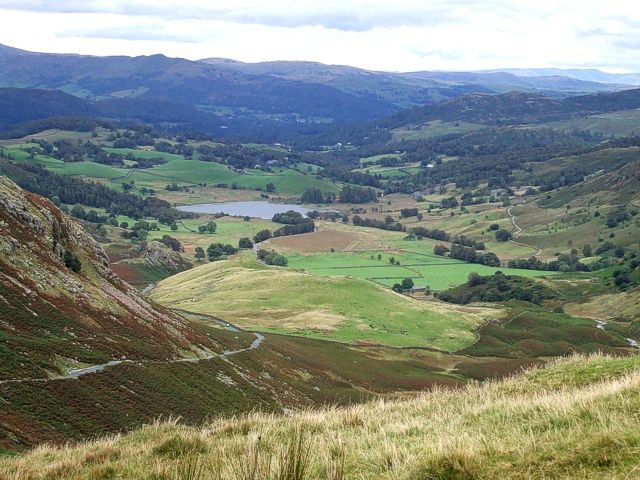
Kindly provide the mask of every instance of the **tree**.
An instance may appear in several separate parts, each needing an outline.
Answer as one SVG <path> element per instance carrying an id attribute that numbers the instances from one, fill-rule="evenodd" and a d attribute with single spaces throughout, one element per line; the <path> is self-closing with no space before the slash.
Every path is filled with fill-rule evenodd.
<path id="1" fill-rule="evenodd" d="M 172 231 L 176 231 L 178 230 L 178 226 L 174 221 L 173 223 L 171 223 L 170 228 Z"/>
<path id="2" fill-rule="evenodd" d="M 77 218 L 81 219 L 85 219 L 86 217 L 86 212 L 84 208 L 78 205 L 75 205 L 71 210 L 71 215 Z"/>
<path id="3" fill-rule="evenodd" d="M 200 234 L 204 234 L 206 231 L 206 225 L 200 225 L 199 227 L 198 225 L 198 230 Z"/>
<path id="4" fill-rule="evenodd" d="M 449 250 L 446 246 L 442 244 L 437 244 L 439 245 L 434 246 L 434 254 L 440 256 L 445 256 L 445 255 Z"/>
<path id="5" fill-rule="evenodd" d="M 445 209 L 446 208 L 454 208 L 458 206 L 459 204 L 455 196 L 445 198 L 441 200 L 441 208 Z"/>
<path id="6" fill-rule="evenodd" d="M 402 218 L 406 218 L 414 216 L 418 216 L 419 213 L 417 208 L 404 208 L 400 210 L 400 213 Z"/>
<path id="7" fill-rule="evenodd" d="M 481 260 L 481 263 L 488 266 L 499 267 L 501 263 L 499 258 L 495 253 L 491 252 L 488 252 L 480 256 Z"/>
<path id="8" fill-rule="evenodd" d="M 248 237 L 244 237 L 239 239 L 239 248 L 242 249 L 252 249 L 253 247 L 253 243 Z"/>
<path id="9" fill-rule="evenodd" d="M 282 255 L 277 253 L 278 252 L 263 250 L 265 249 L 261 249 L 257 251 L 257 258 L 261 261 L 268 265 L 283 266 L 287 266 L 288 262 L 287 258 Z"/>
<path id="10" fill-rule="evenodd" d="M 591 257 L 592 255 L 592 248 L 591 246 L 587 244 L 588 245 L 584 245 L 582 252 L 584 257 Z"/>
<path id="11" fill-rule="evenodd" d="M 236 248 L 229 244 L 216 243 L 212 243 L 207 249 L 207 254 L 210 261 L 214 261 L 226 256 L 234 254 L 238 251 Z"/>
<path id="12" fill-rule="evenodd" d="M 209 221 L 206 225 L 206 230 L 207 232 L 212 234 L 215 233 L 215 232 L 217 228 L 217 224 L 213 221 Z"/>
<path id="13" fill-rule="evenodd" d="M 195 250 L 195 258 L 198 260 L 203 260 L 205 257 L 205 253 L 203 248 L 201 247 L 196 247 Z"/>
<path id="14" fill-rule="evenodd" d="M 180 241 L 179 240 L 168 235 L 163 235 L 163 237 L 159 240 L 158 241 L 166 245 L 176 252 L 180 252 L 183 251 L 182 245 Z"/>
<path id="15" fill-rule="evenodd" d="M 266 191 L 272 193 L 276 191 L 276 188 L 274 184 L 272 183 L 267 183 L 266 186 Z"/>
<path id="16" fill-rule="evenodd" d="M 489 230 L 494 231 L 500 230 L 498 229 L 500 228 L 499 224 L 495 223 L 493 223 L 489 226 Z"/>
<path id="17" fill-rule="evenodd" d="M 513 234 L 509 231 L 507 230 L 501 229 L 496 231 L 495 236 L 496 240 L 504 242 L 511 240 L 513 238 Z"/>
<path id="18" fill-rule="evenodd" d="M 403 278 L 401 285 L 403 290 L 408 291 L 408 290 L 412 290 L 414 286 L 414 283 L 412 279 L 408 277 L 404 279 Z"/>
<path id="19" fill-rule="evenodd" d="M 254 237 L 254 241 L 255 243 L 259 243 L 268 239 L 272 237 L 271 231 L 267 229 L 265 229 L 256 233 Z"/>
<path id="20" fill-rule="evenodd" d="M 301 202 L 306 203 L 319 204 L 324 203 L 325 199 L 324 193 L 320 189 L 313 187 L 306 190 L 303 193 L 301 197 Z"/>
<path id="21" fill-rule="evenodd" d="M 483 281 L 481 276 L 476 272 L 470 272 L 468 276 L 468 286 L 470 287 L 474 287 L 483 284 Z"/>
<path id="22" fill-rule="evenodd" d="M 368 188 L 357 186 L 346 185 L 341 191 L 339 195 L 339 199 L 341 203 L 364 203 L 378 200 L 377 197 L 376 191 L 371 188 Z"/>

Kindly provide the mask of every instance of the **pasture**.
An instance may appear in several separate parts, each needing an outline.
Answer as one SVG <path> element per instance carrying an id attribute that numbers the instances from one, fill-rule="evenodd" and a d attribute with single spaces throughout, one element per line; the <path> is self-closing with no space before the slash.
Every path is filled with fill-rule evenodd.
<path id="1" fill-rule="evenodd" d="M 341 186 L 327 179 L 317 177 L 318 167 L 309 169 L 309 164 L 299 164 L 291 168 L 278 168 L 268 171 L 254 169 L 236 170 L 220 163 L 200 161 L 196 158 L 189 160 L 180 155 L 149 150 L 105 147 L 106 152 L 127 155 L 135 159 L 162 158 L 167 162 L 152 168 L 139 169 L 105 165 L 88 160 L 80 162 L 66 162 L 41 154 L 31 155 L 30 150 L 36 145 L 23 142 L 4 143 L 0 148 L 18 162 L 41 165 L 57 174 L 79 176 L 105 181 L 113 181 L 119 183 L 123 181 L 133 181 L 137 186 L 162 190 L 169 184 L 175 183 L 179 186 L 205 185 L 212 186 L 223 186 L 229 189 L 265 191 L 270 183 L 275 186 L 275 191 L 270 194 L 288 197 L 298 197 L 307 189 L 315 187 L 325 192 L 338 193 Z"/>
<path id="2" fill-rule="evenodd" d="M 505 273 L 529 277 L 536 277 L 554 274 L 550 272 L 484 266 L 433 254 L 434 246 L 445 242 L 429 239 L 409 241 L 404 239 L 406 232 L 395 232 L 331 222 L 317 222 L 320 230 L 314 233 L 271 239 L 265 245 L 282 253 L 289 259 L 288 267 L 322 276 L 342 276 L 368 280 L 384 286 L 390 287 L 406 278 L 412 278 L 416 287 L 428 286 L 433 290 L 443 290 L 465 283 L 470 272 L 476 272 L 482 275 L 491 275 L 499 270 Z M 535 252 L 534 248 L 510 242 L 492 242 L 488 251 L 496 251 L 502 258 L 525 257 Z M 401 265 L 391 264 L 391 258 Z M 500 250 L 492 249 L 494 243 Z"/>
<path id="3" fill-rule="evenodd" d="M 348 253 L 319 253 L 312 255 L 288 254 L 289 267 L 318 275 L 329 276 L 344 276 L 367 280 L 389 287 L 401 282 L 405 278 L 411 278 L 417 287 L 429 286 L 433 290 L 443 290 L 465 283 L 470 272 L 476 272 L 482 275 L 491 275 L 499 270 L 506 274 L 533 277 L 548 275 L 551 272 L 494 267 L 468 263 L 451 258 L 413 252 L 396 250 L 391 253 L 387 251 L 372 251 Z M 400 265 L 390 264 L 390 258 L 400 261 Z M 382 256 L 381 260 L 377 260 L 378 254 Z"/>
<path id="4" fill-rule="evenodd" d="M 161 281 L 151 292 L 152 299 L 168 307 L 216 316 L 248 329 L 338 341 L 364 345 L 379 344 L 400 347 L 418 346 L 433 347 L 450 351 L 459 350 L 473 343 L 476 337 L 474 331 L 489 318 L 497 318 L 503 315 L 502 310 L 480 307 L 461 307 L 434 301 L 419 301 L 384 289 L 370 282 L 354 278 L 329 277 L 298 272 L 292 269 L 262 265 L 255 260 L 253 252 L 245 252 L 223 261 L 208 263 Z"/>

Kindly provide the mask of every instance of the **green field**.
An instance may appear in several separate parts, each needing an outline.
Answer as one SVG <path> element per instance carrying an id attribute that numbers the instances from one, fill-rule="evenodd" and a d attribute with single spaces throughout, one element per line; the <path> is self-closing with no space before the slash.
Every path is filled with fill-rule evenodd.
<path id="1" fill-rule="evenodd" d="M 239 171 L 219 163 L 200 161 L 196 159 L 188 160 L 180 155 L 158 152 L 151 150 L 143 150 L 119 148 L 104 148 L 108 152 L 129 155 L 139 159 L 163 158 L 168 162 L 154 168 L 138 169 L 115 167 L 88 161 L 68 163 L 45 155 L 37 155 L 33 159 L 26 150 L 34 146 L 24 143 L 0 148 L 20 163 L 39 164 L 59 174 L 120 181 L 134 181 L 138 186 L 158 189 L 162 189 L 168 184 L 175 183 L 181 186 L 197 184 L 219 185 L 224 184 L 230 188 L 235 184 L 236 188 L 266 191 L 266 184 L 272 183 L 275 187 L 275 194 L 298 196 L 308 189 L 314 187 L 326 192 L 337 193 L 341 188 L 330 180 L 315 177 L 319 167 L 313 166 L 311 172 L 307 172 L 308 164 L 299 164 L 294 168 L 284 168 L 271 172 L 251 169 Z"/>
<path id="2" fill-rule="evenodd" d="M 390 157 L 393 158 L 399 158 L 403 155 L 394 153 L 392 154 L 381 154 L 368 157 L 364 157 L 359 160 L 360 164 L 362 165 L 379 162 L 381 159 Z"/>
<path id="3" fill-rule="evenodd" d="M 390 254 L 384 251 L 372 251 L 353 253 L 319 253 L 312 255 L 288 254 L 289 267 L 324 276 L 346 276 L 373 281 L 388 286 L 399 283 L 405 278 L 412 278 L 416 287 L 423 287 L 428 285 L 432 290 L 444 290 L 461 284 L 467 281 L 468 274 L 475 271 L 481 275 L 491 275 L 499 270 L 506 274 L 530 277 L 536 277 L 550 274 L 550 272 L 494 267 L 468 263 L 453 259 L 431 255 L 406 252 Z M 392 257 L 400 261 L 400 265 L 391 265 L 388 260 Z M 377 254 L 383 255 L 382 261 L 377 260 Z M 370 260 L 372 254 L 375 260 Z"/>
<path id="4" fill-rule="evenodd" d="M 181 155 L 155 151 L 156 150 L 143 150 L 127 148 L 112 148 L 108 147 L 103 149 L 108 152 L 123 155 L 130 155 L 136 159 L 153 159 L 160 158 L 164 159 L 168 161 L 175 160 L 184 160 L 184 156 Z"/>
<path id="5" fill-rule="evenodd" d="M 469 346 L 476 339 L 474 331 L 488 315 L 494 317 L 502 315 L 499 310 L 480 308 L 465 308 L 465 315 L 455 306 L 433 301 L 419 301 L 399 295 L 360 279 L 342 278 L 331 278 L 297 272 L 291 269 L 265 266 L 254 260 L 252 251 L 223 261 L 206 264 L 161 281 L 151 293 L 153 299 L 168 307 L 217 316 L 246 328 L 269 332 L 282 333 L 347 342 L 382 344 L 401 347 L 416 346 L 428 346 L 453 351 Z"/>
<path id="6" fill-rule="evenodd" d="M 151 169 L 136 170 L 128 177 L 140 185 L 158 188 L 170 183 L 187 184 L 200 184 L 204 183 L 212 185 L 226 184 L 229 188 L 234 184 L 239 188 L 265 190 L 268 183 L 274 184 L 277 193 L 296 195 L 301 195 L 307 188 L 315 187 L 327 192 L 338 192 L 338 187 L 327 181 L 319 179 L 312 175 L 306 175 L 292 169 L 286 169 L 277 173 L 269 173 L 258 170 L 251 170 L 240 172 L 235 171 L 224 165 L 212 162 L 203 162 L 195 160 L 172 160 L 167 163 Z"/>

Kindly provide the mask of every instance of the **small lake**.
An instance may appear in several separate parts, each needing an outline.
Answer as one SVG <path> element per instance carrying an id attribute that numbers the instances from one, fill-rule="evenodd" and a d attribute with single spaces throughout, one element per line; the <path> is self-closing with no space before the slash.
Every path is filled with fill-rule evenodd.
<path id="1" fill-rule="evenodd" d="M 199 204 L 175 207 L 180 211 L 204 214 L 213 214 L 221 212 L 233 216 L 247 216 L 255 218 L 267 219 L 271 219 L 274 214 L 284 212 L 291 210 L 298 212 L 306 216 L 307 213 L 314 210 L 323 211 L 322 209 L 314 209 L 295 204 L 286 204 L 272 203 L 265 201 L 245 201 L 241 202 L 231 202 L 221 203 Z"/>

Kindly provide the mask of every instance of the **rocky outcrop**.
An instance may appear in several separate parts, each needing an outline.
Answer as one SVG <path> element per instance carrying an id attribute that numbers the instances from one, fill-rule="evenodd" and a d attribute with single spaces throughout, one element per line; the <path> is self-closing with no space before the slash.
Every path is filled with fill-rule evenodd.
<path id="1" fill-rule="evenodd" d="M 146 264 L 151 267 L 156 268 L 165 268 L 176 272 L 180 272 L 189 269 L 193 267 L 192 263 L 187 260 L 178 252 L 174 251 L 169 247 L 161 242 L 157 241 L 151 241 L 149 242 L 145 242 L 140 248 L 140 253 Z"/>
<path id="2" fill-rule="evenodd" d="M 116 358 L 145 359 L 165 359 L 180 358 L 188 351 L 195 353 L 212 346 L 208 337 L 199 333 L 185 320 L 152 303 L 110 270 L 108 257 L 100 246 L 76 221 L 64 214 L 49 200 L 23 190 L 5 177 L 0 176 L 0 319 L 0 337 L 3 341 L 3 361 L 0 367 L 0 380 L 25 377 L 35 378 L 60 374 L 67 364 L 93 364 Z M 148 260 L 182 268 L 187 266 L 184 260 L 153 242 L 148 254 Z"/>

